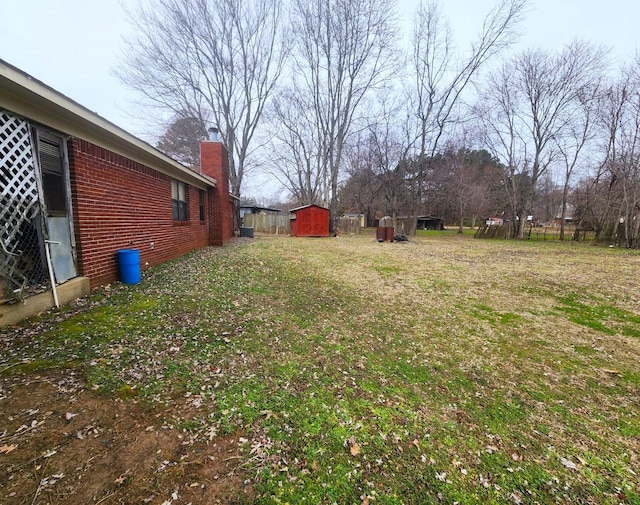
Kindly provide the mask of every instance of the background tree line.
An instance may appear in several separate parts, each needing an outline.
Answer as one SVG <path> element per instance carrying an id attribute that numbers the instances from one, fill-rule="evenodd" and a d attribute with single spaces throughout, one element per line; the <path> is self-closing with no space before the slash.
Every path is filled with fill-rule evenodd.
<path id="1" fill-rule="evenodd" d="M 565 218 L 571 216 L 579 228 L 592 228 L 600 240 L 620 239 L 628 248 L 640 246 L 640 180 L 637 149 L 640 102 L 640 64 L 637 60 L 616 73 L 612 70 L 607 51 L 582 40 L 553 51 L 531 48 L 515 54 L 509 53 L 528 6 L 527 0 L 499 0 L 479 25 L 479 33 L 469 46 L 459 49 L 436 1 L 421 1 L 413 15 L 413 30 L 407 40 L 401 37 L 395 0 L 151 0 L 131 15 L 137 27 L 118 72 L 121 79 L 146 97 L 145 103 L 160 110 L 168 125 L 158 146 L 187 164 L 197 165 L 197 150 L 189 149 L 189 141 L 204 137 L 207 125 L 217 126 L 230 153 L 231 187 L 239 196 L 252 170 L 268 171 L 285 189 L 293 204 L 317 203 L 329 207 L 334 220 L 344 210 L 365 214 L 371 224 L 377 212 L 408 218 L 415 228 L 416 216 L 434 214 L 460 227 L 496 214 L 510 222 L 512 238 L 523 238 L 528 215 L 545 222 L 559 219 L 563 239 Z"/>

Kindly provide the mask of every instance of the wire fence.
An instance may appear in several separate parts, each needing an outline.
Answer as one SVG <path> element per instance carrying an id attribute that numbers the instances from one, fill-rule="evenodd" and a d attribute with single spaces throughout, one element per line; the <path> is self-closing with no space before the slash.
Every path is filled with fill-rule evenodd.
<path id="1" fill-rule="evenodd" d="M 530 227 L 525 232 L 525 238 L 537 241 L 561 241 L 560 227 Z M 475 238 L 502 239 L 510 238 L 511 228 L 507 225 L 485 225 L 479 227 L 475 234 Z M 577 241 L 581 242 L 590 241 L 595 238 L 595 233 L 591 231 L 577 229 L 572 226 L 566 226 L 564 232 L 564 241 Z"/>
<path id="2" fill-rule="evenodd" d="M 37 216 L 30 219 L 23 219 L 14 236 L 9 238 L 5 226 L 2 227 L 0 262 L 0 302 L 4 303 L 17 301 L 31 295 L 45 291 L 50 285 L 45 253 L 41 246 L 42 242 L 41 220 Z"/>

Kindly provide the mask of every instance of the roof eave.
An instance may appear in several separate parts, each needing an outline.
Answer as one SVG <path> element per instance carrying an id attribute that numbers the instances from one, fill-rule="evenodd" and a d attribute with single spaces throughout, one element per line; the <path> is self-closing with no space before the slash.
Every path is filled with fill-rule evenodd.
<path id="1" fill-rule="evenodd" d="M 216 185 L 216 180 L 191 170 L 140 139 L 34 78 L 0 59 L 0 108 L 21 116 L 67 135 L 87 141 L 159 171 L 174 178 L 201 188 Z"/>

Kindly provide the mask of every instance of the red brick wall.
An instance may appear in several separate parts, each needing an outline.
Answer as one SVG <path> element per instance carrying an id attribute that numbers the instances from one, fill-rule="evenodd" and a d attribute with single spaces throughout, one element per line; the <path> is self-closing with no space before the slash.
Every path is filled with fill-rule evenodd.
<path id="1" fill-rule="evenodd" d="M 228 153 L 222 142 L 214 141 L 202 141 L 200 146 L 201 152 L 201 169 L 203 174 L 215 178 L 217 182 L 216 188 L 209 192 L 209 202 L 210 244 L 219 246 L 223 245 L 233 237 L 233 204 L 229 198 L 229 188 L 228 175 L 229 171 L 228 158 Z"/>
<path id="2" fill-rule="evenodd" d="M 90 279 L 92 287 L 118 280 L 117 259 L 117 249 L 139 249 L 141 268 L 145 269 L 147 263 L 152 266 L 185 254 L 194 249 L 206 246 L 209 242 L 209 223 L 200 221 L 198 188 L 188 186 L 188 210 L 189 220 L 185 222 L 174 222 L 172 218 L 171 187 L 171 178 L 155 170 L 85 141 L 73 138 L 69 143 L 70 171 L 72 189 L 75 233 L 80 273 Z M 211 196 L 205 199 L 205 218 L 212 219 Z"/>

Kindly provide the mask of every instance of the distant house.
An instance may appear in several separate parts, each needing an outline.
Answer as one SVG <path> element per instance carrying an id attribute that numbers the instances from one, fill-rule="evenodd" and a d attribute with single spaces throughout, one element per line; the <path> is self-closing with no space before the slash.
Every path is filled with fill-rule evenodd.
<path id="1" fill-rule="evenodd" d="M 0 183 L 2 189 L 0 211 L 0 303 L 18 298 L 29 304 L 29 295 L 51 288 L 51 276 L 64 304 L 93 287 L 118 280 L 117 250 L 137 248 L 143 270 L 207 245 L 223 245 L 233 237 L 233 197 L 229 193 L 227 151 L 216 139 L 201 142 L 201 168 L 196 173 L 156 149 L 20 70 L 0 60 Z M 8 324 L 12 318 L 0 310 L 0 325 Z"/>
<path id="2" fill-rule="evenodd" d="M 329 237 L 329 209 L 316 205 L 307 205 L 290 210 L 291 215 L 290 224 L 291 234 L 297 237 Z"/>
<path id="3" fill-rule="evenodd" d="M 577 222 L 573 215 L 575 210 L 573 205 L 567 203 L 564 220 L 565 224 L 571 224 Z M 553 224 L 555 226 L 560 226 L 562 223 L 562 206 L 559 207 L 555 216 L 554 215 Z"/>
<path id="4" fill-rule="evenodd" d="M 486 219 L 485 224 L 485 225 L 490 226 L 502 226 L 504 223 L 504 219 L 500 217 L 490 217 Z"/>

